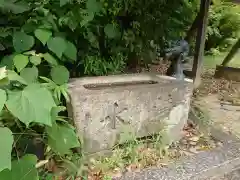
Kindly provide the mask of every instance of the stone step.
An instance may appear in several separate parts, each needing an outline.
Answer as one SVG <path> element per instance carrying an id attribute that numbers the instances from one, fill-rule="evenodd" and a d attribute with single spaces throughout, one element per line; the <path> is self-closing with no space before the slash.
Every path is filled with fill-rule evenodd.
<path id="1" fill-rule="evenodd" d="M 192 156 L 185 157 L 176 162 L 171 164 L 165 168 L 154 168 L 154 167 L 142 170 L 141 172 L 133 173 L 128 173 L 123 176 L 118 180 L 233 180 L 228 178 L 233 178 L 240 180 L 240 170 L 235 170 L 240 168 L 240 141 L 235 138 L 229 139 L 225 133 L 220 134 L 215 132 L 215 136 L 221 136 L 223 140 L 223 146 L 209 151 L 202 152 Z"/>
<path id="2" fill-rule="evenodd" d="M 233 172 L 223 175 L 225 176 L 220 177 L 216 177 L 209 179 L 212 180 L 240 180 L 240 166 L 239 169 L 233 171 Z"/>

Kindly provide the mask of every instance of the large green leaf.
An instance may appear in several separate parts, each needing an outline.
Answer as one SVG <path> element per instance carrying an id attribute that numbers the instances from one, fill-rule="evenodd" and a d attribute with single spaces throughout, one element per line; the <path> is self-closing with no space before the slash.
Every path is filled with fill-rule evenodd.
<path id="1" fill-rule="evenodd" d="M 8 79 L 11 81 L 17 81 L 25 85 L 27 85 L 27 82 L 20 76 L 14 71 L 9 70 L 7 71 L 8 77 Z"/>
<path id="2" fill-rule="evenodd" d="M 34 32 L 34 33 L 38 40 L 39 39 L 42 43 L 44 46 L 52 35 L 52 32 L 48 30 L 44 29 L 36 29 Z"/>
<path id="3" fill-rule="evenodd" d="M 5 180 L 39 180 L 38 172 L 35 166 L 37 163 L 37 157 L 34 155 L 29 155 L 31 154 L 27 155 L 26 155 L 19 160 L 16 160 L 12 162 L 12 169 L 10 170 L 6 169 L 1 172 L 0 173 L 0 179 Z"/>
<path id="4" fill-rule="evenodd" d="M 99 13 L 100 12 L 102 7 L 101 3 L 96 1 L 97 0 L 87 0 L 86 5 L 86 9 L 87 7 L 88 12 L 97 13 Z"/>
<path id="5" fill-rule="evenodd" d="M 50 92 L 46 89 L 37 84 L 31 84 L 25 88 L 21 91 L 10 91 L 8 94 L 8 101 L 7 99 L 6 105 L 9 111 L 17 118 L 28 126 L 30 122 L 35 122 L 51 126 L 51 109 L 56 106 L 56 105 Z"/>
<path id="6" fill-rule="evenodd" d="M 50 38 L 47 43 L 49 50 L 50 50 L 57 55 L 58 58 L 61 58 L 62 56 L 62 55 L 66 49 L 67 47 L 65 39 L 64 39 L 60 37 L 52 37 L 54 38 Z"/>
<path id="7" fill-rule="evenodd" d="M 43 57 L 50 65 L 54 66 L 57 66 L 58 64 L 57 60 L 50 54 L 49 53 L 45 53 L 44 55 L 43 53 Z"/>
<path id="8" fill-rule="evenodd" d="M 0 112 L 1 112 L 3 108 L 5 103 L 6 103 L 7 97 L 6 92 L 4 90 L 0 89 Z"/>
<path id="9" fill-rule="evenodd" d="M 67 45 L 65 52 L 64 50 L 64 55 L 71 60 L 76 61 L 77 59 L 77 49 L 74 44 L 68 41 L 67 41 L 66 45 Z"/>
<path id="10" fill-rule="evenodd" d="M 60 7 L 64 6 L 65 5 L 71 1 L 69 0 L 60 0 Z"/>
<path id="11" fill-rule="evenodd" d="M 38 65 L 41 63 L 41 57 L 36 55 L 32 55 L 34 56 L 30 56 L 30 62 L 35 65 L 37 66 Z"/>
<path id="12" fill-rule="evenodd" d="M 57 84 L 60 85 L 67 83 L 69 79 L 70 75 L 68 69 L 66 67 L 62 66 L 58 65 L 60 66 L 56 66 L 51 69 L 51 74 L 50 72 L 53 81 Z"/>
<path id="13" fill-rule="evenodd" d="M 14 53 L 13 55 L 9 55 L 5 56 L 1 59 L 0 65 L 1 67 L 6 66 L 7 69 L 12 70 L 14 69 L 14 65 L 13 58 L 15 57 Z"/>
<path id="14" fill-rule="evenodd" d="M 13 44 L 14 48 L 16 51 L 17 52 L 21 52 L 29 50 L 32 48 L 35 42 L 33 37 L 23 32 L 15 32 L 13 35 Z"/>
<path id="15" fill-rule="evenodd" d="M 20 76 L 28 83 L 32 83 L 37 82 L 38 74 L 38 69 L 34 66 L 31 68 L 25 68 L 20 72 Z"/>
<path id="16" fill-rule="evenodd" d="M 0 144 L 2 145 L 0 149 L 0 172 L 5 169 L 11 169 L 11 156 L 13 140 L 13 136 L 11 130 L 8 128 L 6 128 L 0 127 Z M 1 177 L 0 175 L 0 179 L 2 179 Z"/>
<path id="17" fill-rule="evenodd" d="M 12 0 L 1 0 L 0 3 L 0 8 L 2 8 L 8 11 L 10 11 L 15 14 L 19 14 L 29 10 L 30 8 L 30 7 L 25 1 L 21 1 L 15 2 L 15 0 L 14 1 Z"/>
<path id="18" fill-rule="evenodd" d="M 24 68 L 26 67 L 29 62 L 29 60 L 28 56 L 20 54 L 19 54 L 17 55 L 13 58 L 13 61 L 16 68 L 18 71 L 19 72 Z"/>
<path id="19" fill-rule="evenodd" d="M 112 24 L 108 24 L 104 27 L 104 31 L 107 36 L 107 37 L 112 38 L 113 38 L 117 36 L 119 32 L 117 27 Z"/>
<path id="20" fill-rule="evenodd" d="M 52 127 L 48 127 L 47 126 L 46 131 L 48 135 L 48 144 L 52 149 L 52 150 L 61 155 L 69 154 L 71 152 L 70 149 L 73 148 L 79 147 L 80 145 L 74 128 L 70 126 L 60 125 L 55 122 L 52 125 Z"/>
<path id="21" fill-rule="evenodd" d="M 88 12 L 88 13 L 82 16 L 82 20 L 80 24 L 82 25 L 80 26 L 85 26 L 86 25 L 91 21 L 94 19 L 94 13 L 92 12 Z"/>

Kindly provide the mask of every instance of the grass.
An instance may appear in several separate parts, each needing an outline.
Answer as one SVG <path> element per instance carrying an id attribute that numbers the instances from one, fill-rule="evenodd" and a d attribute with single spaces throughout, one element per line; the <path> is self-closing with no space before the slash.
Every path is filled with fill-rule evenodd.
<path id="1" fill-rule="evenodd" d="M 124 173 L 129 172 L 133 172 L 140 171 L 141 169 L 153 166 L 156 167 L 166 167 L 169 163 L 174 162 L 181 157 L 194 155 L 194 154 L 211 149 L 219 145 L 207 134 L 203 133 L 196 127 L 189 124 L 183 129 L 183 137 L 180 141 L 173 144 L 169 146 L 168 139 L 168 135 L 164 133 L 164 131 L 160 133 L 147 138 L 141 139 L 143 138 L 137 139 L 135 138 L 113 149 L 112 155 L 108 157 L 93 158 L 89 160 L 88 167 L 88 179 L 95 180 L 108 180 L 121 177 Z"/>
<path id="2" fill-rule="evenodd" d="M 226 53 L 221 53 L 220 55 L 212 56 L 213 55 L 209 56 L 205 56 L 204 61 L 204 67 L 209 68 L 214 68 L 217 66 L 215 65 L 220 65 L 226 56 L 228 52 Z M 228 66 L 233 67 L 239 67 L 240 69 L 240 49 L 238 52 L 230 62 L 228 65 Z"/>

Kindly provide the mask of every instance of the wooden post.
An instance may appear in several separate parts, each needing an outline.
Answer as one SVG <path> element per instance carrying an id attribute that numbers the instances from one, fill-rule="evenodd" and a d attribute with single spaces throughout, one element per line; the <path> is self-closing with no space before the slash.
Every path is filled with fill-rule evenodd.
<path id="1" fill-rule="evenodd" d="M 200 11 L 199 11 L 192 24 L 186 35 L 186 37 L 184 39 L 188 42 L 190 42 L 191 38 L 193 38 L 197 28 L 198 28 L 200 17 Z M 213 1 L 211 0 L 210 5 L 213 5 Z"/>
<path id="2" fill-rule="evenodd" d="M 188 42 L 190 42 L 191 38 L 193 38 L 197 28 L 199 24 L 200 16 L 200 11 L 195 18 L 195 19 L 187 33 L 185 38 L 184 39 Z"/>
<path id="3" fill-rule="evenodd" d="M 240 37 L 238 40 L 233 46 L 228 54 L 223 61 L 221 65 L 224 66 L 226 66 L 231 60 L 237 52 L 239 50 L 240 46 Z"/>
<path id="4" fill-rule="evenodd" d="M 194 88 L 196 88 L 200 85 L 201 81 L 201 75 L 203 67 L 203 61 L 205 42 L 206 31 L 208 20 L 208 16 L 211 0 L 201 0 L 200 12 L 199 13 L 200 17 L 197 34 L 195 50 L 194 61 L 192 71 L 194 76 Z"/>

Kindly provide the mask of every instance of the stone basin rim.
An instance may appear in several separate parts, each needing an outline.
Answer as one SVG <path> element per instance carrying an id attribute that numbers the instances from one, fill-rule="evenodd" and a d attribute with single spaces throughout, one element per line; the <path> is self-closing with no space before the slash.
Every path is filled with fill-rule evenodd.
<path id="1" fill-rule="evenodd" d="M 100 85 L 104 85 L 108 86 L 103 89 L 110 89 L 108 88 L 117 89 L 122 89 L 123 86 L 125 90 L 130 84 L 131 88 L 131 89 L 135 87 L 136 88 L 140 88 L 141 86 L 148 87 L 152 87 L 159 86 L 161 83 L 161 86 L 172 86 L 173 83 L 178 85 L 181 84 L 188 84 L 193 82 L 193 80 L 186 78 L 185 77 L 184 81 L 180 81 L 173 77 L 167 76 L 163 76 L 158 74 L 146 73 L 141 73 L 137 74 L 124 74 L 120 75 L 102 76 L 91 77 L 75 78 L 70 79 L 70 81 L 68 85 L 68 88 L 71 92 L 71 89 L 78 89 L 82 91 L 98 91 L 98 89 L 85 88 L 87 87 L 85 86 L 91 85 L 96 86 Z M 152 81 L 157 83 L 149 84 L 141 84 L 140 82 L 149 82 Z M 122 83 L 122 84 L 126 83 L 126 85 L 118 86 L 120 87 L 114 86 L 115 83 L 116 84 L 118 83 Z M 138 82 L 140 83 L 136 85 L 133 84 Z M 113 84 L 112 86 L 109 84 Z"/>

